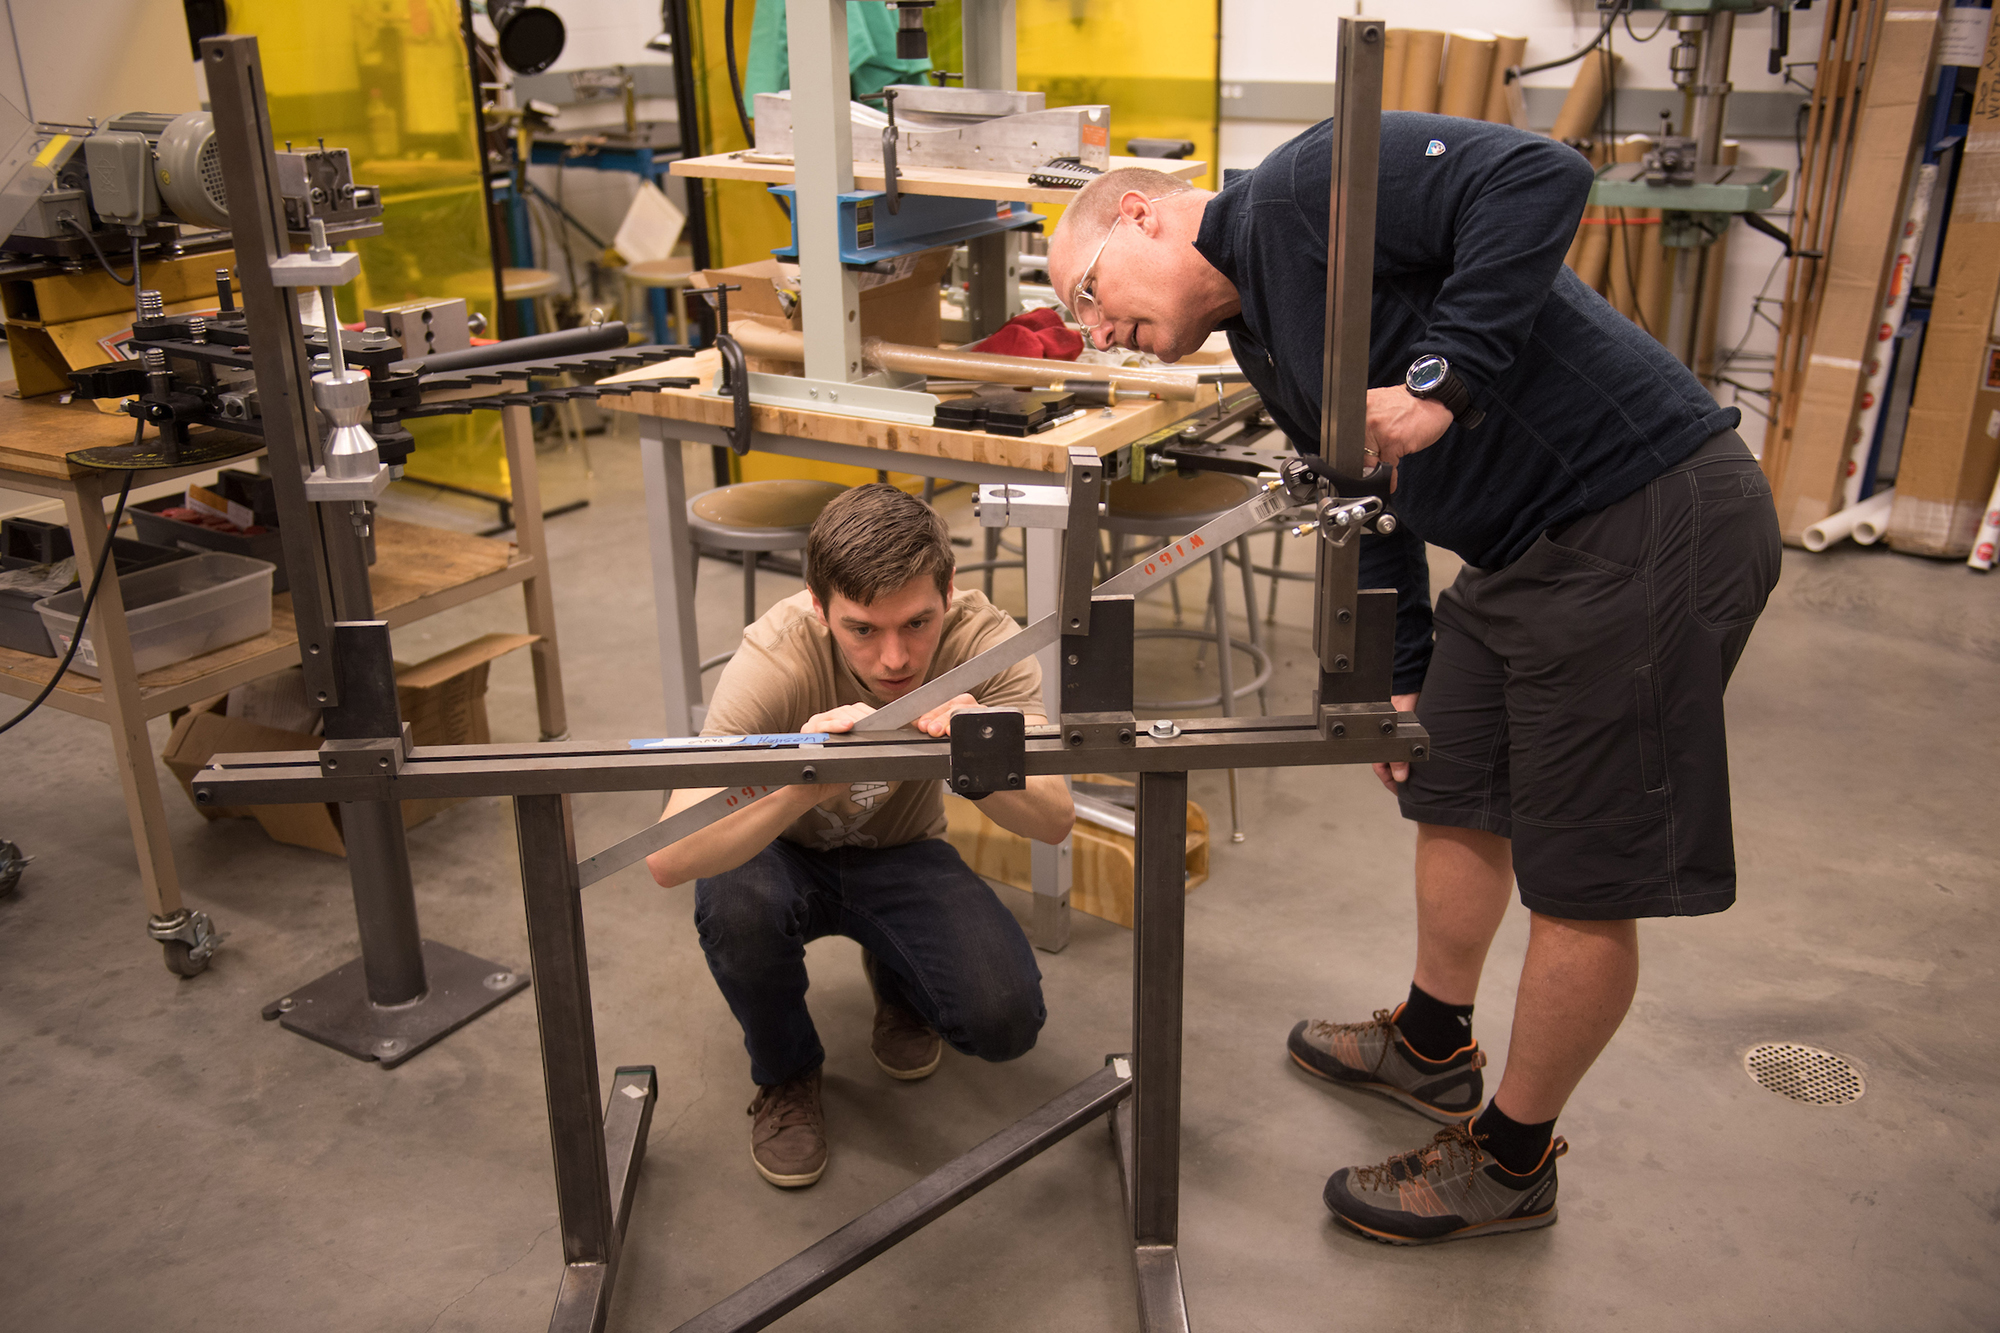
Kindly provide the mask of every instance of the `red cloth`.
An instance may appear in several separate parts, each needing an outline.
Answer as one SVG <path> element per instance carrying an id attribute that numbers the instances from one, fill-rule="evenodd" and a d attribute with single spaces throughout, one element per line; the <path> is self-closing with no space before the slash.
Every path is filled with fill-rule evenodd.
<path id="1" fill-rule="evenodd" d="M 1045 359 L 1074 361 L 1084 346 L 1081 335 L 1063 325 L 1061 317 L 1053 308 L 1040 308 L 1015 317 L 971 349 L 995 354 Z"/>

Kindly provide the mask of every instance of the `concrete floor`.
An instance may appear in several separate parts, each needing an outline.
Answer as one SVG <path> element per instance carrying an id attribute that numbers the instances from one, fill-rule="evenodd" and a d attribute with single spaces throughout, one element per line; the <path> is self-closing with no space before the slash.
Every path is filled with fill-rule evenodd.
<path id="1" fill-rule="evenodd" d="M 1360 1018 L 1400 997 L 1410 968 L 1409 831 L 1365 769 L 1243 773 L 1246 844 L 1216 846 L 1213 879 L 1189 899 L 1182 1251 L 1191 1319 L 1201 1329 L 1992 1329 L 2000 1324 L 2000 1160 L 1981 1137 L 2000 1089 L 1994 792 L 2000 785 L 1999 588 L 1957 567 L 1850 549 L 1817 558 L 1788 551 L 1785 579 L 1749 647 L 1730 699 L 1742 902 L 1727 915 L 1646 925 L 1644 970 L 1632 1016 L 1564 1115 L 1562 1222 L 1551 1230 L 1425 1250 L 1390 1250 L 1335 1230 L 1318 1198 L 1327 1172 L 1419 1144 L 1431 1127 L 1387 1102 L 1338 1094 L 1292 1068 L 1282 1038 L 1299 1016 Z M 358 945 L 342 862 L 270 843 L 247 821 L 205 825 L 175 790 L 168 804 L 189 897 L 230 934 L 206 976 L 177 982 L 149 940 L 109 746 L 96 725 L 46 711 L 0 740 L 0 830 L 38 857 L 0 917 L 0 1324 L 18 1330 L 185 1329 L 529 1330 L 545 1327 L 561 1263 L 532 1000 L 515 999 L 394 1072 L 363 1065 L 259 1020 L 259 1006 L 353 955 Z M 1051 1015 L 1037 1050 L 1005 1067 L 951 1057 L 929 1082 L 893 1084 L 867 1058 L 868 992 L 848 942 L 813 946 L 814 1009 L 826 1041 L 832 1168 L 816 1189 L 784 1195 L 755 1178 L 747 1159 L 748 1065 L 693 939 L 690 889 L 660 890 L 635 866 L 586 894 L 601 1067 L 654 1063 L 663 1083 L 610 1327 L 667 1329 L 1076 1081 L 1129 1042 L 1128 932 L 1081 915 L 1066 953 L 1041 956 Z M 1136 1299 L 1106 1135 L 1094 1127 L 1065 1142 L 780 1323 L 783 1329 L 1133 1329 Z M 588 486 L 592 507 L 550 524 L 572 727 L 580 738 L 660 734 L 659 692 L 634 444 L 595 440 L 595 481 L 552 459 L 551 500 Z M 451 809 L 410 835 L 425 934 L 518 967 L 527 961 L 508 808 L 488 800 Z M 1866 1072 L 1867 1095 L 1837 1109 L 1796 1104 L 1756 1086 L 1741 1067 L 1746 1047 L 1773 1038 L 1830 1047 Z M 1504 927 L 1480 999 L 1479 1031 L 1498 1069 L 1526 921 L 1517 909 Z M 407 660 L 521 620 L 518 599 L 501 595 L 397 635 Z M 1272 711 L 1298 711 L 1307 686 L 1305 591 L 1286 584 Z M 519 654 L 494 667 L 490 705 L 497 738 L 533 738 L 528 662 Z M 657 808 L 632 795 L 579 799 L 580 844 L 595 849 L 634 829 Z M 706 648 L 734 631 L 737 583 L 712 564 L 700 595 Z M 1193 684 L 1181 645 L 1143 648 L 1144 680 L 1162 691 Z M 1196 774 L 1195 796 L 1226 829 L 1222 775 Z"/>

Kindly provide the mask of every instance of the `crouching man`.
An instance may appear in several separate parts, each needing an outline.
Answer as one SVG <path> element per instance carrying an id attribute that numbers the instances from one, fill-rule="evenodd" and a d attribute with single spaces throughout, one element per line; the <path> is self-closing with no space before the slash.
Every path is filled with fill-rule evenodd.
<path id="1" fill-rule="evenodd" d="M 806 1003 L 806 944 L 832 934 L 859 941 L 876 1006 L 871 1047 L 876 1064 L 893 1079 L 922 1079 L 939 1067 L 943 1044 L 990 1061 L 1010 1060 L 1032 1048 L 1046 1015 L 1034 953 L 1011 913 L 947 842 L 940 780 L 788 786 L 647 858 L 650 870 L 663 887 L 696 879 L 696 925 L 711 972 L 743 1031 L 757 1093 L 751 1104 L 753 1164 L 767 1182 L 792 1189 L 816 1183 L 829 1161 L 820 1096 L 823 1049 Z M 1019 631 L 1012 620 L 975 591 L 956 592 L 946 525 L 925 503 L 884 484 L 849 490 L 826 507 L 811 530 L 806 553 L 807 591 L 783 600 L 751 626 L 715 688 L 704 735 L 848 731 L 862 718 Z M 1051 844 L 1067 837 L 1075 815 L 1061 777 L 1030 777 L 1024 790 L 992 793 L 981 808 L 1012 832 Z M 915 725 L 932 736 L 947 735 L 951 714 L 964 708 L 1019 708 L 1030 726 L 1043 721 L 1040 668 L 1032 657 L 925 714 Z M 713 794 L 708 790 L 675 791 L 665 813 L 670 816 Z"/>

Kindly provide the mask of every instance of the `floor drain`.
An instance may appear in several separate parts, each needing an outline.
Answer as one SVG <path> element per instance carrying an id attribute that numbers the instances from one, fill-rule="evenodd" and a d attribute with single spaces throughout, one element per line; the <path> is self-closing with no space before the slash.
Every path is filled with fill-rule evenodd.
<path id="1" fill-rule="evenodd" d="M 1745 1069 L 1758 1085 L 1796 1101 L 1819 1105 L 1841 1105 L 1858 1099 L 1866 1091 L 1862 1073 L 1844 1058 L 1824 1050 L 1792 1042 L 1766 1042 L 1752 1047 L 1744 1056 Z"/>

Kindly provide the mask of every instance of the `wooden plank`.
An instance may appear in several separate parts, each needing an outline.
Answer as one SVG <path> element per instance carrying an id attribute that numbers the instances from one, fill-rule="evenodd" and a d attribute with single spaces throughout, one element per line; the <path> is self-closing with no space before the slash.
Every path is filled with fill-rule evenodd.
<path id="1" fill-rule="evenodd" d="M 1093 448 L 1101 457 L 1216 402 L 1217 387 L 1204 385 L 1194 401 L 1131 400 L 1108 409 L 1092 407 L 1082 418 L 1026 438 L 885 422 L 788 407 L 752 406 L 753 427 L 758 432 L 924 457 L 945 458 L 995 467 L 1060 473 L 1066 470 L 1067 449 L 1073 445 Z M 600 407 L 727 428 L 734 414 L 731 400 L 700 387 L 600 399 Z M 718 355 L 711 350 L 662 366 L 660 374 L 694 376 L 703 384 L 710 383 L 719 366 Z M 1050 381 L 1061 378 L 1063 362 L 1050 362 Z M 922 473 L 918 466 L 900 470 Z"/>
<path id="2" fill-rule="evenodd" d="M 1035 204 L 1066 205 L 1076 196 L 1076 189 L 1032 186 L 1023 174 L 926 167 L 903 167 L 897 172 L 900 193 L 994 200 L 1021 200 Z M 795 170 L 789 162 L 748 161 L 740 151 L 675 161 L 670 172 L 678 176 L 791 184 Z M 1123 157 L 1112 156 L 1109 168 L 1142 167 L 1161 171 L 1183 180 L 1191 180 L 1208 170 L 1205 161 Z M 856 162 L 853 170 L 856 190 L 885 190 L 886 178 L 878 163 Z"/>

